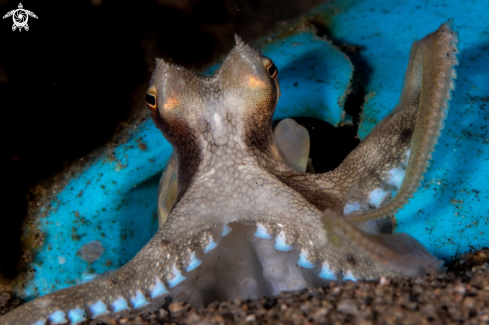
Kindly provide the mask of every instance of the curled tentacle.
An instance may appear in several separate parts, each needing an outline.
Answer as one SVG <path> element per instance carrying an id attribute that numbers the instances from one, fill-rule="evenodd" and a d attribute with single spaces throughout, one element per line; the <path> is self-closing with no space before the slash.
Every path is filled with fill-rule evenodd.
<path id="1" fill-rule="evenodd" d="M 418 102 L 418 110 L 416 122 L 412 138 L 409 158 L 403 182 L 397 194 L 385 205 L 375 210 L 349 218 L 350 221 L 359 222 L 384 218 L 395 213 L 405 205 L 419 186 L 431 158 L 432 153 L 443 128 L 449 107 L 449 102 L 452 97 L 451 93 L 455 88 L 456 73 L 454 67 L 458 65 L 458 34 L 452 30 L 451 21 L 441 25 L 437 31 L 414 43 L 411 50 L 410 59 L 405 79 L 405 84 L 399 105 L 401 107 L 412 105 Z"/>
<path id="2" fill-rule="evenodd" d="M 300 193 L 311 203 L 320 210 L 330 209 L 354 222 L 363 222 L 385 218 L 397 212 L 407 201 L 417 189 L 427 167 L 447 114 L 451 92 L 455 87 L 456 71 L 458 34 L 451 29 L 451 22 L 440 25 L 438 30 L 413 44 L 405 77 L 403 90 L 398 104 L 345 159 L 334 171 L 320 174 L 305 174 L 277 164 L 268 156 L 255 150 L 256 157 L 269 172 L 277 177 L 284 183 Z M 368 231 L 378 233 L 383 224 L 368 223 L 361 226 Z M 396 191 L 398 192 L 392 200 L 391 195 Z"/>

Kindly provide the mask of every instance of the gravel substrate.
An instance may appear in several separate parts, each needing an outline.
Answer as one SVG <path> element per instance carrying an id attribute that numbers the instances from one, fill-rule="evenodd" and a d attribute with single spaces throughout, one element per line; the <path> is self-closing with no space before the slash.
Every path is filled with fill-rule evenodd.
<path id="1" fill-rule="evenodd" d="M 83 325 L 109 325 L 124 324 L 128 325 L 159 324 L 428 324 L 489 324 L 489 249 L 485 248 L 471 254 L 451 267 L 447 273 L 426 275 L 412 278 L 382 279 L 380 281 L 332 283 L 326 288 L 305 289 L 301 291 L 283 293 L 276 297 L 249 301 L 234 300 L 229 302 L 215 302 L 205 307 L 195 309 L 184 303 L 171 303 L 168 308 L 103 318 L 85 323 Z M 0 310 L 0 314 L 18 304 L 18 300 L 10 299 Z"/>
<path id="2" fill-rule="evenodd" d="M 484 248 L 466 256 L 452 265 L 447 273 L 439 274 L 429 274 L 413 278 L 383 279 L 376 281 L 365 281 L 337 283 L 332 282 L 328 287 L 309 289 L 296 292 L 285 292 L 276 297 L 269 297 L 251 301 L 242 301 L 238 299 L 226 302 L 214 302 L 205 307 L 195 309 L 185 303 L 175 302 L 170 304 L 167 309 L 161 308 L 152 311 L 146 310 L 136 313 L 106 317 L 83 323 L 83 325 L 112 325 L 121 324 L 132 325 L 155 324 L 428 324 L 489 324 L 489 248 Z M 0 316 L 21 304 L 21 300 L 2 292 L 0 287 Z"/>
<path id="3" fill-rule="evenodd" d="M 264 298 L 254 301 L 215 302 L 204 308 L 194 309 L 185 304 L 179 303 L 170 303 L 169 312 L 162 308 L 152 313 L 144 312 L 138 315 L 130 315 L 90 322 L 90 324 L 241 324 L 249 323 L 266 324 L 400 324 L 461 324 L 478 324 L 489 323 L 489 262 L 481 266 L 475 266 L 469 270 L 451 271 L 445 274 L 386 280 L 375 282 L 347 282 L 340 284 L 331 283 L 329 287 L 303 290 L 298 292 L 284 293 L 274 298 Z"/>

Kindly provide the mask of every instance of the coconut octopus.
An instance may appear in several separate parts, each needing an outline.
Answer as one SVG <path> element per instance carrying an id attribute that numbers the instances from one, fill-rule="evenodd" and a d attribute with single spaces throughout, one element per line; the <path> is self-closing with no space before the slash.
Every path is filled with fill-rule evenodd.
<path id="1" fill-rule="evenodd" d="M 163 305 L 167 296 L 174 300 L 184 300 L 195 306 L 215 300 L 251 299 L 306 287 L 323 285 L 329 281 L 368 280 L 442 270 L 443 263 L 407 234 L 385 234 L 381 231 L 386 219 L 403 206 L 418 188 L 444 124 L 456 78 L 458 36 L 449 22 L 440 26 L 438 30 L 413 43 L 399 103 L 337 168 L 327 173 L 305 173 L 309 143 L 307 132 L 291 120 L 284 120 L 273 130 L 272 118 L 280 93 L 277 68 L 272 60 L 236 37 L 236 44 L 213 76 L 201 76 L 158 59 L 146 96 L 146 102 L 155 123 L 174 148 L 174 155 L 162 177 L 159 201 L 160 228 L 154 236 L 134 258 L 117 271 L 105 274 L 89 282 L 58 291 L 31 301 L 0 317 L 0 323 L 6 325 L 75 324 L 107 314 Z"/>

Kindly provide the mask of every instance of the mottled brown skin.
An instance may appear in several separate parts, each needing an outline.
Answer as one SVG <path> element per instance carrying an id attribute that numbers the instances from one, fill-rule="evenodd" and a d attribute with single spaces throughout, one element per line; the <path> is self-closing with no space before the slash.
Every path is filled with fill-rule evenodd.
<path id="1" fill-rule="evenodd" d="M 273 135 L 275 139 L 280 157 L 287 166 L 301 172 L 305 172 L 310 164 L 309 160 L 310 140 L 307 129 L 298 124 L 293 120 L 288 118 L 281 121 L 274 130 Z M 158 194 L 158 210 L 157 210 L 159 225 L 165 223 L 170 212 L 177 200 L 178 184 L 178 159 L 174 152 L 170 157 L 160 179 Z"/>
<path id="2" fill-rule="evenodd" d="M 84 284 L 58 291 L 27 303 L 0 318 L 0 324 L 42 324 L 49 318 L 68 323 L 73 311 L 83 311 L 87 319 L 95 317 L 103 311 L 114 312 L 114 302 L 118 299 L 127 303 L 129 308 L 138 307 L 137 296 L 157 305 L 162 304 L 161 284 L 165 285 L 174 299 L 183 283 L 177 284 L 180 275 L 189 277 L 193 256 L 204 260 L 215 241 L 219 250 L 219 242 L 232 238 L 239 227 L 260 227 L 270 236 L 283 239 L 285 244 L 307 251 L 307 259 L 314 263 L 328 264 L 328 269 L 341 277 L 348 274 L 359 279 L 374 279 L 384 276 L 411 275 L 440 267 L 440 262 L 408 235 L 374 235 L 363 232 L 341 217 L 348 200 L 364 200 L 366 194 L 383 182 L 385 172 L 401 164 L 411 141 L 411 150 L 405 183 L 413 184 L 422 173 L 433 144 L 439 133 L 440 124 L 427 123 L 435 113 L 440 116 L 447 102 L 456 48 L 455 38 L 448 24 L 443 24 L 438 31 L 419 42 L 411 53 L 411 59 L 400 104 L 345 161 L 340 167 L 331 173 L 312 175 L 297 172 L 285 165 L 272 135 L 272 117 L 280 92 L 273 63 L 258 51 L 246 45 L 238 38 L 235 47 L 212 77 L 198 76 L 182 68 L 158 60 L 148 92 L 154 121 L 174 147 L 178 162 L 178 188 L 175 205 L 167 219 L 147 245 L 121 269 Z M 224 238 L 221 234 L 227 224 L 242 224 Z M 433 55 L 422 50 L 426 46 L 432 50 Z M 326 207 L 336 212 L 321 212 Z M 379 210 L 391 205 L 392 200 Z"/>

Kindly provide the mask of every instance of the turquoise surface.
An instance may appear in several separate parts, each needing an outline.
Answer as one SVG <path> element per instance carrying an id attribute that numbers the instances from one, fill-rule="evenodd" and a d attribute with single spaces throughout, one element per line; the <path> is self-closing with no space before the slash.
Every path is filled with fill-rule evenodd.
<path id="1" fill-rule="evenodd" d="M 375 1 L 341 1 L 330 3 L 318 9 L 329 17 L 328 28 L 334 41 L 361 46 L 361 52 L 352 60 L 366 80 L 367 99 L 359 132 L 361 139 L 394 107 L 398 99 L 411 43 L 433 31 L 450 18 L 454 18 L 454 25 L 460 33 L 460 63 L 457 87 L 443 134 L 433 158 L 434 162 L 425 177 L 423 185 L 407 207 L 397 215 L 398 224 L 397 231 L 410 233 L 439 257 L 446 258 L 469 251 L 469 244 L 476 248 L 489 245 L 488 207 L 487 203 L 489 174 L 489 137 L 487 130 L 489 87 L 489 22 L 483 15 L 489 11 L 489 3 L 485 1 Z M 38 220 L 38 227 L 45 235 L 45 240 L 31 266 L 36 270 L 34 279 L 18 293 L 31 298 L 78 283 L 93 273 L 100 273 L 118 268 L 132 258 L 157 230 L 156 199 L 159 176 L 171 152 L 171 148 L 149 118 L 128 132 L 128 140 L 113 150 L 114 156 L 101 156 L 87 166 L 83 172 L 73 178 L 50 205 L 40 209 L 50 209 L 47 217 Z M 329 43 L 308 31 L 299 34 L 277 39 L 261 50 L 277 64 L 282 93 L 275 117 L 304 116 L 321 118 L 335 125 L 348 118 L 342 109 L 352 73 L 352 66 L 349 60 Z M 83 245 L 95 240 L 99 240 L 105 250 L 102 256 L 90 264 L 76 254 Z"/>
<path id="2" fill-rule="evenodd" d="M 353 67 L 349 59 L 340 51 L 327 41 L 316 36 L 311 32 L 290 36 L 284 39 L 279 39 L 262 48 L 263 53 L 271 58 L 279 69 L 279 78 L 281 94 L 273 119 L 278 120 L 288 117 L 298 117 L 303 116 L 318 118 L 336 126 L 348 118 L 343 109 L 350 87 L 350 81 L 353 75 Z"/>
<path id="3" fill-rule="evenodd" d="M 90 277 L 91 273 L 100 273 L 120 267 L 136 254 L 147 242 L 157 230 L 156 205 L 159 176 L 172 151 L 171 145 L 164 139 L 151 120 L 147 119 L 140 124 L 125 143 L 115 148 L 111 157 L 103 155 L 88 165 L 84 171 L 70 180 L 49 207 L 42 207 L 41 211 L 46 208 L 50 209 L 47 216 L 38 220 L 38 227 L 45 235 L 44 244 L 39 249 L 31 266 L 36 270 L 34 278 L 22 293 L 29 298 L 45 294 L 75 284 Z M 83 245 L 96 240 L 105 248 L 101 258 L 90 264 L 76 253 Z"/>

